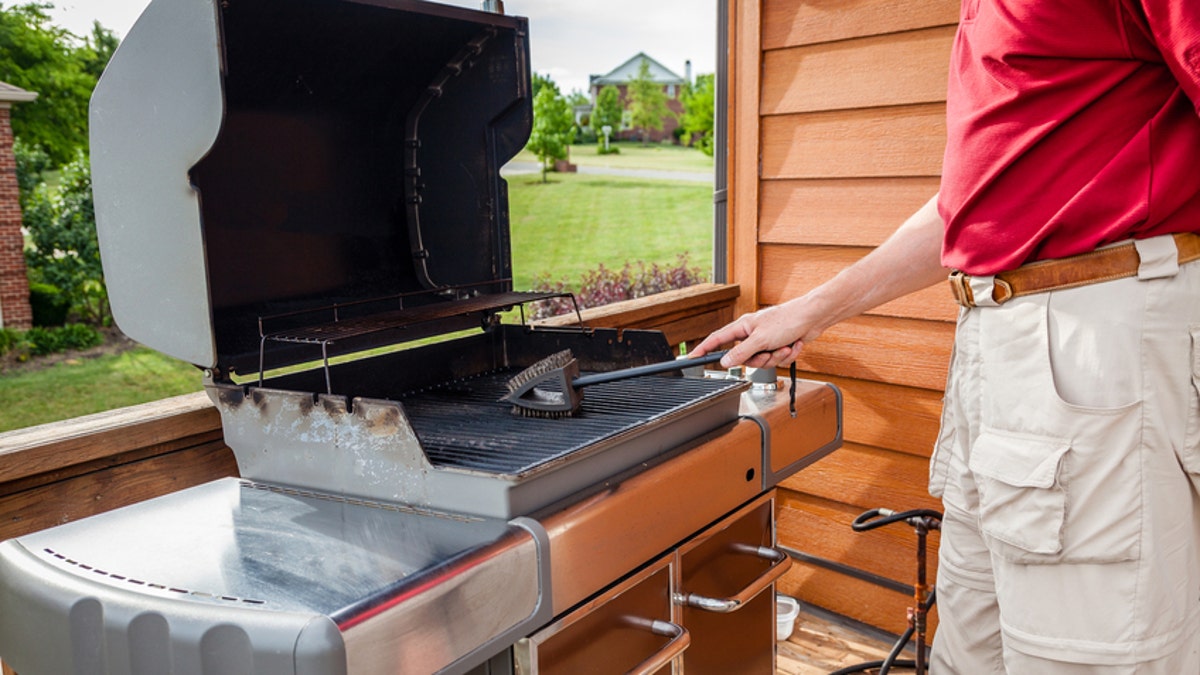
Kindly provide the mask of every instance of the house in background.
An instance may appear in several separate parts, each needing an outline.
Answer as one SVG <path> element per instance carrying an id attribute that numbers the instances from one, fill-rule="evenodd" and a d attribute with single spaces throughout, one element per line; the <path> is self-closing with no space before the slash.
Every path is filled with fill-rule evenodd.
<path id="1" fill-rule="evenodd" d="M 10 122 L 11 107 L 15 103 L 31 102 L 37 98 L 37 94 L 0 81 L 0 328 L 29 329 L 32 324 L 32 313 L 29 300 L 29 289 L 24 256 L 24 239 L 21 231 L 22 214 L 19 202 L 15 158 L 13 150 L 13 135 Z"/>
<path id="2" fill-rule="evenodd" d="M 662 131 L 650 130 L 649 141 L 656 142 L 673 138 L 674 131 L 680 126 L 678 117 L 683 111 L 683 105 L 680 99 L 684 87 L 691 79 L 691 62 L 687 61 L 685 78 L 680 76 L 643 52 L 639 53 L 606 74 L 600 75 L 591 75 L 589 79 L 589 93 L 592 105 L 584 106 L 576 106 L 576 121 L 582 121 L 594 108 L 600 90 L 609 84 L 617 87 L 623 105 L 628 105 L 628 83 L 637 76 L 643 61 L 649 65 L 649 73 L 651 80 L 659 84 L 666 95 L 668 108 L 676 115 L 663 118 L 663 127 Z M 614 138 L 620 140 L 640 140 L 640 135 L 626 124 L 615 134 Z"/>

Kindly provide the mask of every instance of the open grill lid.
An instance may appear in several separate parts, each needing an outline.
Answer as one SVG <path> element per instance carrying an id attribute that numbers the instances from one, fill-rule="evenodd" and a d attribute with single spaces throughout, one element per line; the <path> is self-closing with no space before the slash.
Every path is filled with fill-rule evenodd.
<path id="1" fill-rule="evenodd" d="M 262 345 L 269 367 L 311 359 L 315 352 L 282 342 L 260 341 L 262 331 L 300 332 L 334 322 L 355 322 L 370 329 L 342 331 L 355 349 L 408 339 L 474 326 L 521 297 L 512 292 L 507 190 L 498 169 L 522 148 L 532 127 L 526 20 L 413 0 L 154 0 L 121 44 L 93 95 L 90 120 L 94 194 L 100 246 L 114 317 L 125 333 L 159 351 L 224 373 L 257 371 Z"/>

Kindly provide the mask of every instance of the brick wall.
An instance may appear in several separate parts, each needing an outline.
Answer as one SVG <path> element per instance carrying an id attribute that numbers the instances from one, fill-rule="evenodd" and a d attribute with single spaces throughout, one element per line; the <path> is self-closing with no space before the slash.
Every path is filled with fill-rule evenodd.
<path id="1" fill-rule="evenodd" d="M 9 328 L 26 329 L 32 325 L 32 314 L 29 303 L 29 289 L 23 252 L 24 244 L 21 231 L 22 215 L 18 199 L 18 191 L 9 106 L 0 104 L 0 313 L 0 326 Z"/>

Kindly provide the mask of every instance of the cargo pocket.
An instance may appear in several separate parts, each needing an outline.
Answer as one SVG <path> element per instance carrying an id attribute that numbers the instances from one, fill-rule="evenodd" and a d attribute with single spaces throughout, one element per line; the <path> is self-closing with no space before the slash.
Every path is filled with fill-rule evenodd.
<path id="1" fill-rule="evenodd" d="M 1067 494 L 1059 476 L 1070 445 L 1065 440 L 1008 434 L 984 428 L 972 448 L 968 466 L 975 476 L 979 497 L 981 529 L 986 536 L 993 540 L 991 548 L 1005 558 L 1018 562 L 1047 562 L 1062 552 L 1067 502 Z"/>

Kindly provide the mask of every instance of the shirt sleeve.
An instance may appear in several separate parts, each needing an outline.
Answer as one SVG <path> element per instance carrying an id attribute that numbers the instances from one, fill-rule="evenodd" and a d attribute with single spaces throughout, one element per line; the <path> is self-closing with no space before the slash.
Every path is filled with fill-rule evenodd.
<path id="1" fill-rule="evenodd" d="M 1200 3 L 1193 0 L 1138 0 L 1152 38 L 1157 45 L 1167 66 L 1191 101 L 1198 114 L 1200 114 Z"/>

